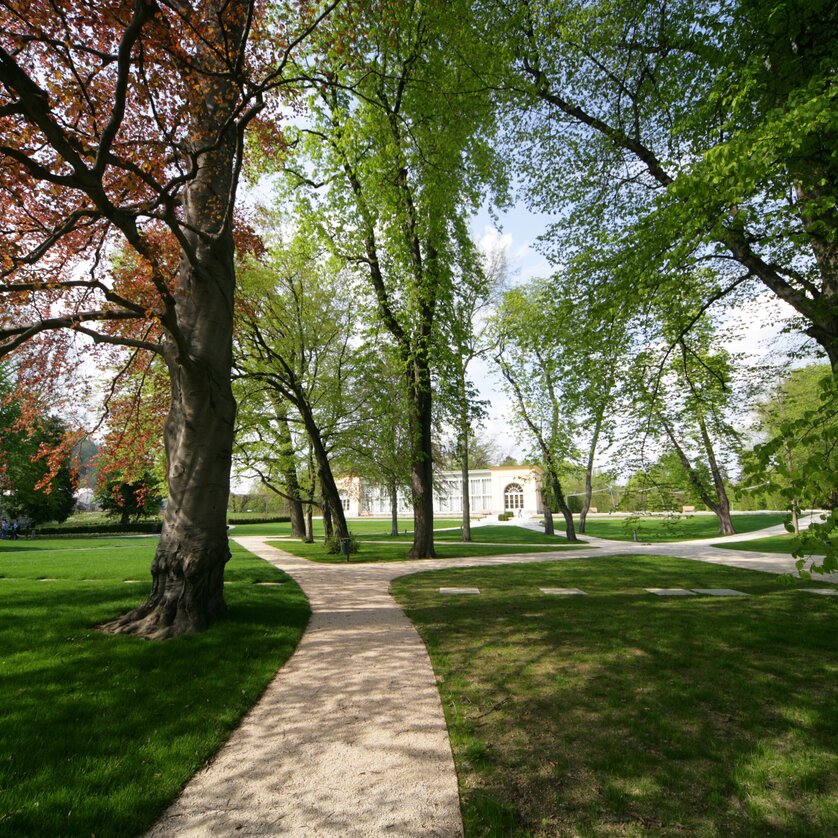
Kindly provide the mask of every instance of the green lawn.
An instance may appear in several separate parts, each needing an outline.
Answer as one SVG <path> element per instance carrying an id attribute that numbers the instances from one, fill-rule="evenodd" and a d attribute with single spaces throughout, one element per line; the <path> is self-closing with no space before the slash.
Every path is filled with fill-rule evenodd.
<path id="1" fill-rule="evenodd" d="M 632 540 L 634 528 L 638 530 L 638 540 L 654 543 L 684 540 L 712 538 L 719 535 L 718 520 L 714 515 L 679 515 L 673 518 L 662 516 L 647 517 L 639 520 L 622 517 L 595 517 L 587 519 L 586 534 L 595 537 L 620 540 Z M 731 516 L 737 533 L 751 532 L 784 523 L 786 517 L 784 513 L 767 514 L 741 513 Z"/>
<path id="2" fill-rule="evenodd" d="M 792 543 L 795 536 L 790 533 L 757 539 L 744 542 L 718 543 L 711 546 L 744 551 L 751 551 L 775 553 L 791 555 Z M 822 550 L 814 555 L 823 555 Z"/>
<path id="3" fill-rule="evenodd" d="M 351 533 L 355 535 L 389 537 L 390 529 L 390 519 L 374 519 L 363 518 L 348 520 L 348 525 Z M 236 525 L 230 534 L 234 536 L 239 535 L 260 535 L 290 536 L 290 523 L 269 523 L 267 524 L 242 524 Z M 412 537 L 413 519 L 405 519 L 399 523 L 400 537 Z M 454 527 L 461 525 L 461 519 L 438 519 L 434 522 L 436 527 Z M 323 533 L 322 519 L 314 519 L 313 524 L 315 538 L 322 538 Z"/>
<path id="4" fill-rule="evenodd" d="M 575 548 L 566 544 L 558 544 L 553 547 L 539 544 L 515 545 L 474 543 L 470 544 L 438 542 L 435 547 L 438 558 L 450 558 L 507 555 L 538 552 L 550 552 L 557 549 L 570 550 Z M 391 543 L 361 540 L 360 551 L 349 556 L 352 563 L 376 562 L 392 562 L 405 561 L 409 545 L 405 543 Z M 346 556 L 326 553 L 322 543 L 318 542 L 308 544 L 295 540 L 274 541 L 273 546 L 299 557 L 321 563 L 346 563 Z"/>
<path id="5" fill-rule="evenodd" d="M 0 835 L 134 836 L 145 831 L 191 777 L 217 749 L 292 652 L 308 620 L 309 608 L 301 591 L 289 577 L 234 545 L 225 576 L 229 615 L 205 634 L 158 643 L 101 634 L 93 627 L 137 605 L 147 591 L 155 539 L 66 539 L 0 542 L 0 707 Z M 254 585 L 255 581 L 283 581 L 282 587 Z"/>
<path id="6" fill-rule="evenodd" d="M 770 575 L 671 558 L 611 557 L 558 563 L 430 572 L 394 581 L 393 589 L 427 644 L 437 676 L 455 755 L 467 836 L 784 835 L 838 835 L 838 639 L 835 632 L 838 600 L 797 591 Z M 752 594 L 749 598 L 658 598 L 643 591 L 647 587 L 732 587 Z M 477 586 L 481 596 L 440 597 L 440 586 Z M 587 597 L 547 597 L 539 587 L 580 587 Z"/>
<path id="7" fill-rule="evenodd" d="M 541 532 L 513 525 L 487 525 L 472 527 L 472 543 L 514 544 L 537 544 L 564 545 L 568 544 L 567 539 L 561 535 L 548 536 Z M 439 528 L 453 526 L 447 522 L 435 522 L 435 541 L 461 542 L 462 536 L 462 531 L 459 521 L 454 529 L 441 529 Z M 393 540 L 391 536 L 375 534 L 362 536 L 365 541 L 372 540 Z M 414 534 L 410 532 L 399 536 L 399 540 L 411 542 Z"/>

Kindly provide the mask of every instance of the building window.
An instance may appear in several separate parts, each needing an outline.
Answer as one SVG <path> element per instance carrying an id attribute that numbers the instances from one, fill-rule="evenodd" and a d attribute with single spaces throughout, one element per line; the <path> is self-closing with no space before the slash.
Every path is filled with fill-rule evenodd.
<path id="1" fill-rule="evenodd" d="M 504 511 L 514 511 L 523 509 L 524 505 L 524 498 L 523 489 L 521 485 L 517 483 L 511 483 L 504 489 Z"/>
<path id="2" fill-rule="evenodd" d="M 472 478 L 470 481 L 470 506 L 472 513 L 487 513 L 492 511 L 492 495 L 491 478 Z"/>

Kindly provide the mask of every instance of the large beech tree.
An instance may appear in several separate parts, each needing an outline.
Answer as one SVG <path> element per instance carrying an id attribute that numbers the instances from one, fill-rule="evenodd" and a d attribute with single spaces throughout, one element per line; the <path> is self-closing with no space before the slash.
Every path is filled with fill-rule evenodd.
<path id="1" fill-rule="evenodd" d="M 268 139 L 273 123 L 268 94 L 283 84 L 288 54 L 329 11 L 298 2 L 273 7 L 270 19 L 259 18 L 259 4 L 245 0 L 106 0 L 31 4 L 10 0 L 0 10 L 0 178 L 3 236 L 0 242 L 0 355 L 24 351 L 37 358 L 52 330 L 70 329 L 98 344 L 114 344 L 159 354 L 167 364 L 172 401 L 165 426 L 169 502 L 152 570 L 152 591 L 142 605 L 105 626 L 107 630 L 160 638 L 201 630 L 224 613 L 223 572 L 229 553 L 225 525 L 235 410 L 230 381 L 234 289 L 234 214 L 247 128 Z"/>

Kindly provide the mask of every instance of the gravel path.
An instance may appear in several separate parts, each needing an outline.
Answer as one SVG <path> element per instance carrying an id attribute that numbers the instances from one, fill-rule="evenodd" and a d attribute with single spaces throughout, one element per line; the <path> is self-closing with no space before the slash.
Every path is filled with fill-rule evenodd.
<path id="1" fill-rule="evenodd" d="M 456 773 L 434 676 L 424 644 L 388 591 L 393 578 L 422 570 L 578 559 L 603 554 L 662 554 L 776 573 L 793 571 L 793 559 L 779 555 L 722 550 L 703 543 L 638 544 L 587 538 L 591 548 L 564 552 L 381 564 L 323 565 L 302 560 L 264 544 L 261 537 L 238 537 L 236 543 L 292 575 L 309 598 L 313 616 L 297 650 L 210 764 L 190 781 L 181 795 L 152 829 L 149 836 L 294 836 L 425 838 L 462 835 Z"/>

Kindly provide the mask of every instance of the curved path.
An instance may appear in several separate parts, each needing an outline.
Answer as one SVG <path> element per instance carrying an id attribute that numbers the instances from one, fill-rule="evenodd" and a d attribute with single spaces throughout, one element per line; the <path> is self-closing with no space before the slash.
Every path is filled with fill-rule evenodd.
<path id="1" fill-rule="evenodd" d="M 563 552 L 377 564 L 330 565 L 311 563 L 266 545 L 261 537 L 238 537 L 236 543 L 292 575 L 302 587 L 312 607 L 311 621 L 296 651 L 210 764 L 192 779 L 148 835 L 155 836 L 217 836 L 286 835 L 294 838 L 372 836 L 403 838 L 462 835 L 457 780 L 444 717 L 430 661 L 422 641 L 389 592 L 390 581 L 399 576 L 436 569 L 576 559 L 605 554 L 662 554 L 778 573 L 793 571 L 793 560 L 786 556 L 728 551 L 697 542 L 654 544 L 609 541 L 585 537 L 592 547 Z"/>

